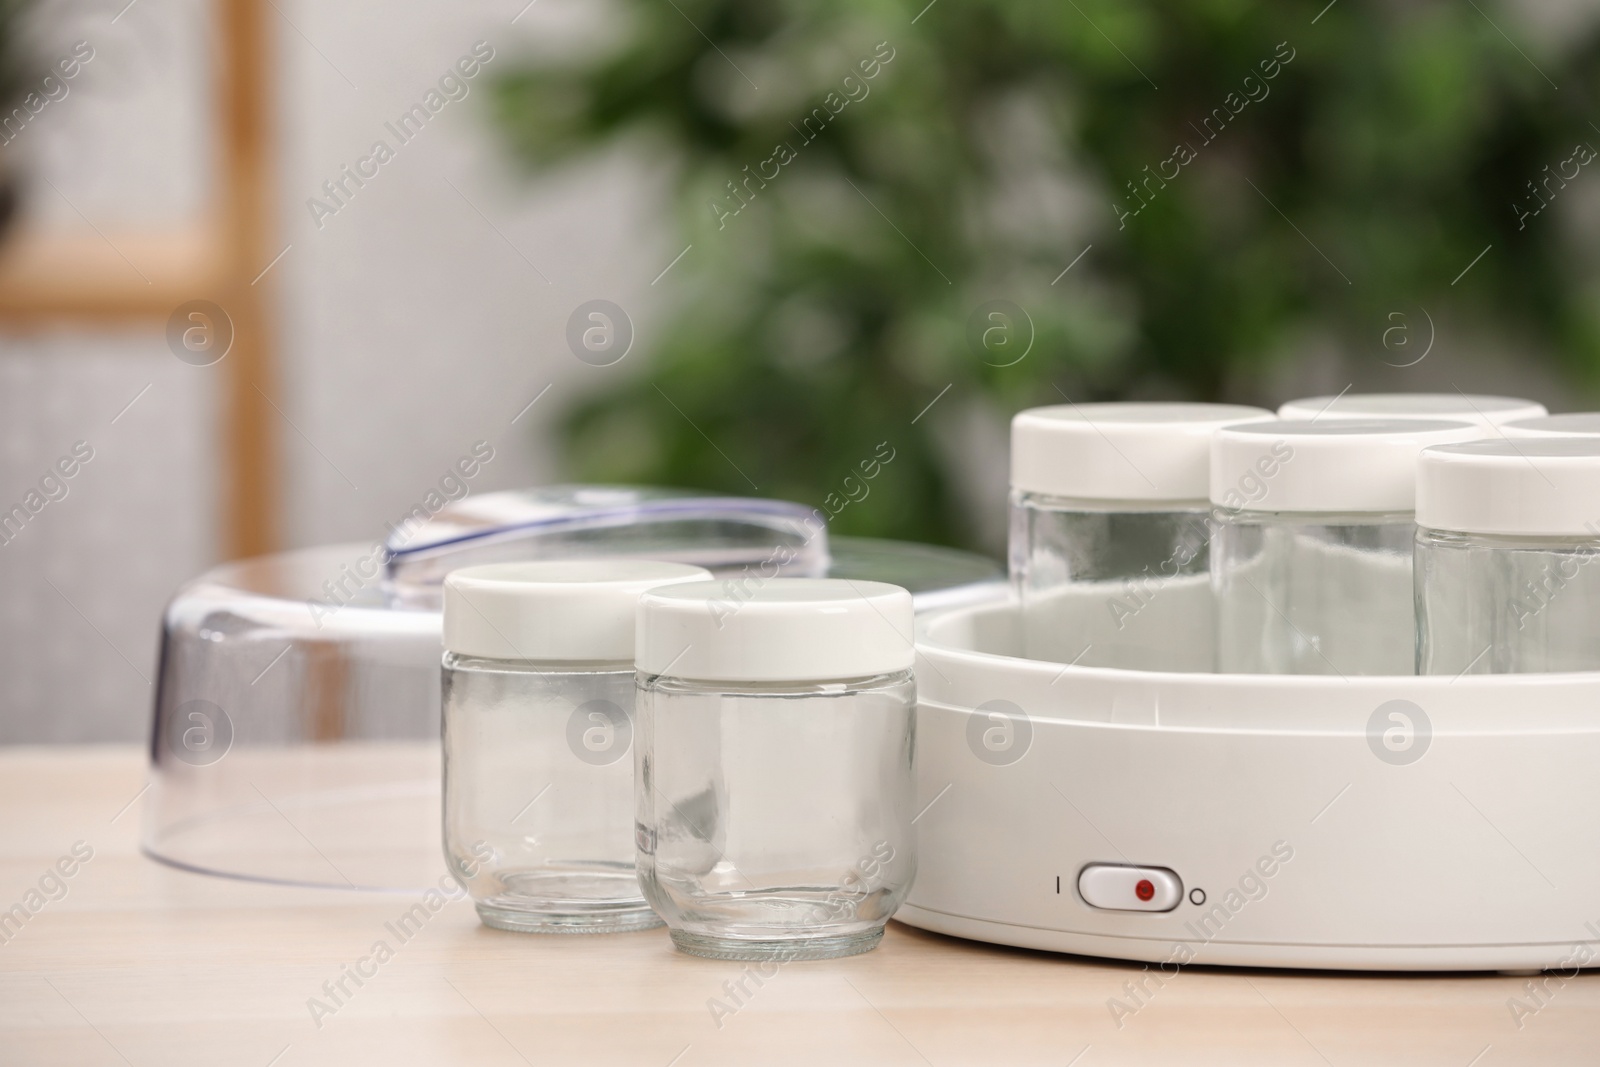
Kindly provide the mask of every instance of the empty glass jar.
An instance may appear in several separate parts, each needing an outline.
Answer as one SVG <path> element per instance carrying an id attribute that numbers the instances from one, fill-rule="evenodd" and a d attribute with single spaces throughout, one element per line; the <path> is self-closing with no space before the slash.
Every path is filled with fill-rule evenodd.
<path id="1" fill-rule="evenodd" d="M 1210 435 L 1224 425 L 1272 418 L 1264 409 L 1230 405 L 1175 403 L 1108 403 L 1043 407 L 1021 412 L 1012 421 L 1010 574 L 1022 611 L 1023 654 L 1029 658 L 1098 666 L 1205 672 L 1214 667 L 1212 598 L 1208 574 L 1211 532 L 1207 499 Z"/>
<path id="2" fill-rule="evenodd" d="M 640 598 L 638 646 L 637 843 L 640 884 L 681 951 L 715 958 L 749 960 L 818 959 L 864 952 L 879 944 L 885 924 L 906 897 L 915 869 L 913 836 L 915 695 L 911 597 L 900 587 L 868 581 L 777 579 L 762 583 L 698 582 L 656 590 Z"/>
<path id="3" fill-rule="evenodd" d="M 491 564 L 456 570 L 445 579 L 443 609 L 444 850 L 449 869 L 468 890 L 485 925 L 527 932 L 611 932 L 660 925 L 639 891 L 633 856 L 634 631 L 638 596 L 649 588 L 710 577 L 700 568 L 674 563 L 614 560 Z"/>
<path id="4" fill-rule="evenodd" d="M 1329 420 L 1271 421 L 1226 428 L 1212 438 L 1211 496 L 1218 528 L 1211 561 L 1217 611 L 1218 670 L 1233 673 L 1370 675 L 1414 673 L 1415 652 L 1412 571 L 1416 456 L 1426 446 L 1476 439 L 1485 431 L 1467 423 L 1424 420 Z"/>
<path id="5" fill-rule="evenodd" d="M 1471 395 L 1458 393 L 1343 394 L 1305 398 L 1284 403 L 1277 412 L 1280 419 L 1315 421 L 1327 419 L 1436 419 L 1465 422 L 1487 427 L 1546 415 L 1546 407 L 1536 402 L 1520 398 L 1486 395 Z"/>
<path id="6" fill-rule="evenodd" d="M 1417 671 L 1425 674 L 1502 673 L 1600 670 L 1600 438 L 1543 438 L 1488 441 L 1426 449 L 1419 461 L 1416 550 Z"/>

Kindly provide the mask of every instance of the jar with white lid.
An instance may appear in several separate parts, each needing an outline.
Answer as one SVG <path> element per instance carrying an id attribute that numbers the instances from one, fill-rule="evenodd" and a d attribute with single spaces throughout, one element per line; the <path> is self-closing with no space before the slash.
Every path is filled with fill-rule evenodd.
<path id="1" fill-rule="evenodd" d="M 1417 455 L 1424 447 L 1479 439 L 1485 430 L 1467 423 L 1430 420 L 1332 420 L 1272 421 L 1227 428 L 1216 433 L 1212 443 L 1211 496 L 1218 528 L 1212 555 L 1212 580 L 1217 602 L 1218 670 L 1233 673 L 1373 675 L 1414 673 L 1415 655 L 1412 566 Z"/>
<path id="2" fill-rule="evenodd" d="M 1289 401 L 1278 408 L 1278 417 L 1285 420 L 1362 419 L 1437 419 L 1465 422 L 1487 427 L 1546 415 L 1546 408 L 1537 402 L 1520 398 L 1456 393 L 1343 394 L 1312 397 Z"/>
<path id="3" fill-rule="evenodd" d="M 883 582 L 776 578 L 759 585 L 701 581 L 653 591 L 640 599 L 638 622 L 637 850 L 640 884 L 680 950 L 696 955 L 743 960 L 821 959 L 854 954 L 877 946 L 886 922 L 906 897 L 915 871 L 913 613 L 909 592 Z"/>
<path id="4" fill-rule="evenodd" d="M 1188 403 L 1105 403 L 1059 405 L 1022 411 L 1012 421 L 1009 570 L 1022 613 L 1022 651 L 1029 658 L 1107 667 L 1202 671 L 1213 669 L 1212 603 L 1208 572 L 1211 532 L 1207 499 L 1210 437 L 1221 426 L 1273 417 L 1265 409 L 1232 405 Z"/>
<path id="5" fill-rule="evenodd" d="M 1600 438 L 1544 437 L 1489 441 L 1425 449 L 1419 461 L 1416 550 L 1417 670 L 1424 674 L 1600 671 Z"/>
<path id="6" fill-rule="evenodd" d="M 443 601 L 443 835 L 448 868 L 468 890 L 485 925 L 522 932 L 612 932 L 660 925 L 638 888 L 633 849 L 634 637 L 639 594 L 665 584 L 697 581 L 710 577 L 702 568 L 666 562 L 610 560 L 508 563 L 460 568 L 445 577 Z"/>
<path id="7" fill-rule="evenodd" d="M 1516 439 L 1528 438 L 1571 437 L 1600 437 L 1600 412 L 1578 412 L 1541 416 L 1513 421 L 1502 425 L 1500 430 L 1504 437 Z"/>

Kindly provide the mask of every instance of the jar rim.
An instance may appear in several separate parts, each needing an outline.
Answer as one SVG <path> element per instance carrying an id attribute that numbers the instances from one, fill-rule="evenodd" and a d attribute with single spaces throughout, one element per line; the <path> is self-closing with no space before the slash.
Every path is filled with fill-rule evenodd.
<path id="1" fill-rule="evenodd" d="M 823 686 L 859 686 L 866 683 L 895 684 L 903 680 L 915 680 L 915 668 L 908 667 L 898 670 L 846 677 L 833 676 L 784 679 L 733 679 L 699 678 L 680 675 L 652 674 L 642 669 L 636 670 L 637 684 L 642 689 L 655 688 L 663 683 L 671 684 L 680 683 L 691 686 L 740 692 Z"/>

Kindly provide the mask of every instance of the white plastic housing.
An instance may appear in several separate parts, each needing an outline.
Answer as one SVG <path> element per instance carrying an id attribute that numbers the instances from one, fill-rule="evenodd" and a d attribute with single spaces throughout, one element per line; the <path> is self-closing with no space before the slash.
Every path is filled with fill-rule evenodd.
<path id="1" fill-rule="evenodd" d="M 938 798 L 919 818 L 919 875 L 898 919 L 929 930 L 998 943 L 1179 966 L 1191 963 L 1284 967 L 1419 970 L 1525 969 L 1555 966 L 1600 937 L 1600 673 L 1445 677 L 1339 677 L 1203 675 L 1086 668 L 1019 659 L 1014 605 L 962 607 L 925 618 L 919 628 L 919 805 Z M 1171 870 L 1182 883 L 1184 900 L 1170 912 L 1091 908 L 1075 891 L 1084 867 L 1121 863 Z"/>

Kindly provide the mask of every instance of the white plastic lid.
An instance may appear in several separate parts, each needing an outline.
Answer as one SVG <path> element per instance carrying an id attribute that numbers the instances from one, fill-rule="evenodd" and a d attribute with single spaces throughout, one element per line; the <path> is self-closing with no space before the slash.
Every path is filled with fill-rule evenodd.
<path id="1" fill-rule="evenodd" d="M 1059 405 L 1026 410 L 1013 417 L 1011 437 L 1011 486 L 1020 491 L 1091 500 L 1160 501 L 1202 501 L 1207 495 L 1210 434 L 1222 426 L 1273 418 L 1269 411 L 1250 406 L 1196 403 L 1100 403 Z"/>
<path id="2" fill-rule="evenodd" d="M 1571 436 L 1583 437 L 1600 436 L 1600 412 L 1581 412 L 1542 416 L 1510 422 L 1501 426 L 1502 433 L 1508 438 Z"/>
<path id="3" fill-rule="evenodd" d="M 1470 423 L 1436 420 L 1367 420 L 1339 419 L 1322 421 L 1276 420 L 1226 428 L 1217 432 L 1212 439 L 1210 497 L 1213 504 L 1230 509 L 1291 512 L 1409 512 L 1414 510 L 1417 454 L 1425 447 L 1480 439 L 1486 430 Z"/>
<path id="4" fill-rule="evenodd" d="M 1290 401 L 1279 408 L 1278 417 L 1285 420 L 1318 420 L 1330 418 L 1439 419 L 1468 422 L 1486 426 L 1546 415 L 1546 407 L 1533 401 L 1511 397 L 1454 393 L 1440 394 L 1396 394 L 1350 394 L 1314 397 Z"/>
<path id="5" fill-rule="evenodd" d="M 640 672 L 709 681 L 811 681 L 865 677 L 910 669 L 914 659 L 912 598 L 904 588 L 886 583 L 840 579 L 771 579 L 760 585 L 748 580 L 699 581 L 650 591 L 639 600 L 636 663 Z"/>
<path id="6" fill-rule="evenodd" d="M 1464 533 L 1545 536 L 1577 535 L 1587 539 L 1600 537 L 1600 438 L 1552 438 L 1492 440 L 1424 449 L 1418 468 L 1417 519 L 1419 526 Z"/>
<path id="7" fill-rule="evenodd" d="M 711 578 L 707 570 L 686 564 L 621 559 L 617 560 L 520 562 L 482 565 L 455 570 L 445 577 L 443 605 L 443 645 L 451 653 L 485 658 L 542 661 L 632 661 L 634 654 L 635 614 L 640 594 L 664 584 L 696 582 Z"/>

